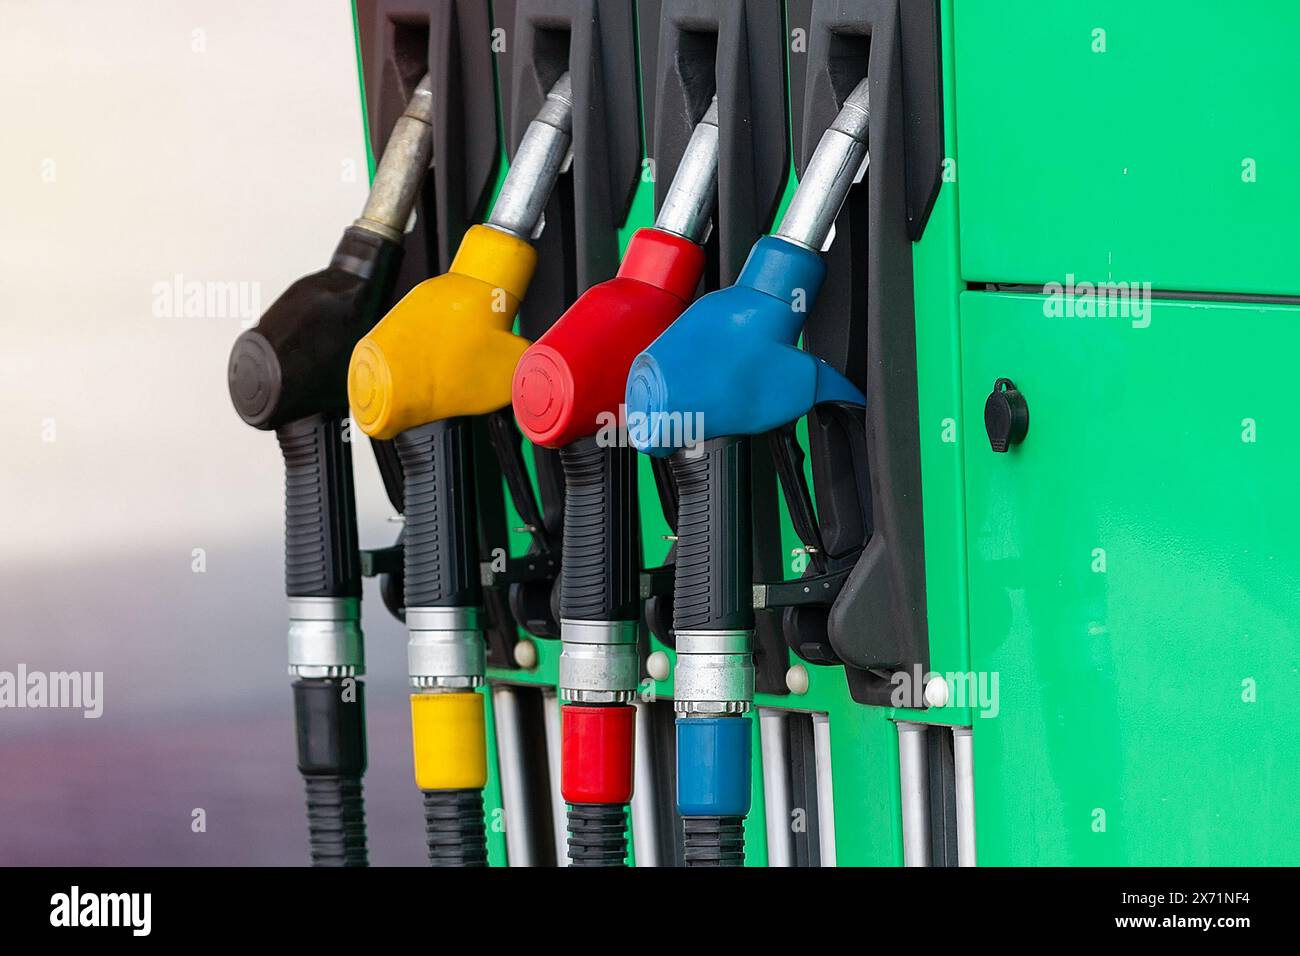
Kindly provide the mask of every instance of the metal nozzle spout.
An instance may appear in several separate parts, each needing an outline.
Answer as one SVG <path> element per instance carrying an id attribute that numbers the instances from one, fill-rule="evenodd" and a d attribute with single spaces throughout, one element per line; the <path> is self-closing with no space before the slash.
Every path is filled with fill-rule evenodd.
<path id="1" fill-rule="evenodd" d="M 833 238 L 833 227 L 851 186 L 862 178 L 869 161 L 868 139 L 869 117 L 869 80 L 865 77 L 847 97 L 836 118 L 821 138 L 775 235 L 815 251 L 825 251 Z"/>
<path id="2" fill-rule="evenodd" d="M 717 193 L 719 144 L 717 96 L 715 96 L 701 119 L 692 132 L 655 223 L 655 228 L 674 234 L 701 245 L 707 238 Z"/>
<path id="3" fill-rule="evenodd" d="M 402 115 L 397 121 L 382 154 L 365 207 L 355 225 L 395 242 L 401 242 L 432 153 L 431 127 L 433 112 L 432 84 L 427 73 L 418 84 Z"/>
<path id="4" fill-rule="evenodd" d="M 544 225 L 544 210 L 557 179 L 567 166 L 572 139 L 573 99 L 569 73 L 565 72 L 552 87 L 536 117 L 531 121 L 516 152 L 486 224 L 525 239 L 535 239 Z"/>

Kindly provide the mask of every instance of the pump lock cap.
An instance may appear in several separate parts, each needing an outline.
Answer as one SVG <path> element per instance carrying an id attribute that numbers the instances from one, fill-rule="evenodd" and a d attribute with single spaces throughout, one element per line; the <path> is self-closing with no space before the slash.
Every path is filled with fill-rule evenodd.
<path id="1" fill-rule="evenodd" d="M 995 384 L 992 392 L 986 402 L 984 415 L 986 429 L 992 450 L 997 453 L 1006 453 L 1012 445 L 1019 444 L 1026 437 L 1029 425 L 1029 410 L 1025 398 L 1010 379 L 1000 377 Z"/>

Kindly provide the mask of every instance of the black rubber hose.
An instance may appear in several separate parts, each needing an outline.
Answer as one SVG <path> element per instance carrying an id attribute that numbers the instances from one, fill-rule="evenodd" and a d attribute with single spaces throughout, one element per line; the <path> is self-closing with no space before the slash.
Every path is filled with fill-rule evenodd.
<path id="1" fill-rule="evenodd" d="M 428 855 L 430 864 L 435 867 L 486 867 L 487 860 L 482 791 L 477 789 L 423 791 Z"/>
<path id="2" fill-rule="evenodd" d="M 364 715 L 364 684 L 357 679 L 302 679 L 293 683 L 299 768 L 306 786 L 311 861 L 314 866 L 368 866 L 362 785 L 366 762 Z"/>
<path id="3" fill-rule="evenodd" d="M 305 776 L 311 859 L 313 866 L 328 867 L 368 867 L 362 779 L 360 774 L 343 776 L 317 777 Z"/>
<path id="4" fill-rule="evenodd" d="M 571 865 L 577 867 L 625 867 L 627 854 L 626 819 L 626 804 L 571 804 L 568 810 L 569 854 Z"/>
<path id="5" fill-rule="evenodd" d="M 730 816 L 682 817 L 684 836 L 684 865 L 688 867 L 739 867 L 744 865 L 744 845 L 743 818 Z"/>

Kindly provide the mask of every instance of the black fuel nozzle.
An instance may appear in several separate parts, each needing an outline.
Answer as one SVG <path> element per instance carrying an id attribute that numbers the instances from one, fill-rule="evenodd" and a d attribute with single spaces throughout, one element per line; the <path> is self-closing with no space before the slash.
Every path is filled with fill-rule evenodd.
<path id="1" fill-rule="evenodd" d="M 228 387 L 236 411 L 245 422 L 262 430 L 275 430 L 285 462 L 285 577 L 289 606 L 289 670 L 294 682 L 299 768 L 306 783 L 312 861 L 316 865 L 367 865 L 362 783 L 366 763 L 363 685 L 364 655 L 360 616 L 361 581 L 346 392 L 347 364 L 354 345 L 381 316 L 392 293 L 402 250 L 402 238 L 431 156 L 432 94 L 427 75 L 419 84 L 385 147 L 363 214 L 344 233 L 327 268 L 297 281 L 271 305 L 257 325 L 237 338 L 228 365 Z"/>

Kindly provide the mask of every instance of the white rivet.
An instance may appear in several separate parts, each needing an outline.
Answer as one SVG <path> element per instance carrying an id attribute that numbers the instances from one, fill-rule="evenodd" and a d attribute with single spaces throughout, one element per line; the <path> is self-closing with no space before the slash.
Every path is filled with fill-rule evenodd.
<path id="1" fill-rule="evenodd" d="M 539 657 L 536 646 L 531 640 L 521 640 L 515 645 L 513 654 L 515 662 L 519 667 L 531 670 L 537 666 Z"/>
<path id="2" fill-rule="evenodd" d="M 940 708 L 946 706 L 949 700 L 949 688 L 944 678 L 936 676 L 925 685 L 924 694 L 925 703 L 930 707 Z"/>
<path id="3" fill-rule="evenodd" d="M 657 681 L 666 680 L 670 674 L 671 666 L 669 656 L 664 651 L 654 651 L 647 657 L 646 668 L 650 677 Z"/>
<path id="4" fill-rule="evenodd" d="M 802 695 L 808 692 L 810 685 L 810 678 L 806 667 L 801 664 L 796 664 L 788 669 L 785 677 L 787 688 L 796 695 Z"/>

